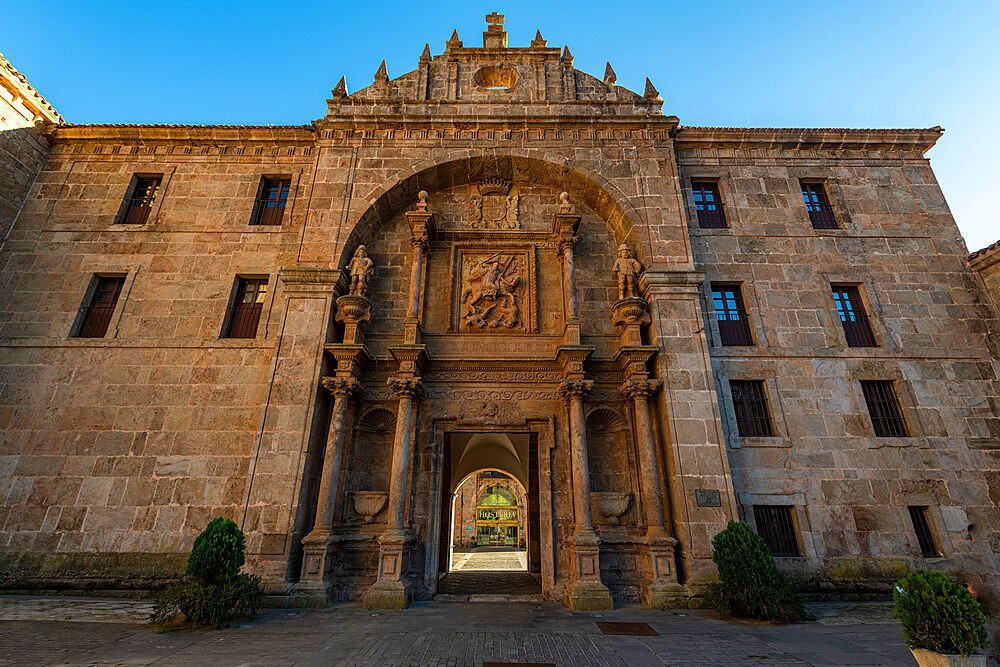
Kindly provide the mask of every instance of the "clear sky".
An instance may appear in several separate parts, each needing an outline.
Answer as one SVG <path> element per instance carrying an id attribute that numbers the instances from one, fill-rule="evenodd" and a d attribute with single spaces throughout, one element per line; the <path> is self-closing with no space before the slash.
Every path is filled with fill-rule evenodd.
<path id="1" fill-rule="evenodd" d="M 266 2 L 251 0 L 225 2 L 51 1 L 0 0 L 0 50 L 70 122 L 305 124 L 324 115 L 326 96 L 342 74 L 351 92 L 367 85 L 384 57 L 391 78 L 414 69 L 425 42 L 438 55 L 455 27 L 466 44 L 480 45 L 486 12 L 505 13 L 510 46 L 526 46 L 538 28 L 551 46 L 569 45 L 577 68 L 602 78 L 606 61 L 611 61 L 621 85 L 641 93 L 647 75 L 665 98 L 664 111 L 687 125 L 797 127 L 945 127 L 946 133 L 928 155 L 971 251 L 1000 239 L 1000 131 L 1000 1 L 846 0 L 821 2 L 677 1 L 476 2 Z"/>

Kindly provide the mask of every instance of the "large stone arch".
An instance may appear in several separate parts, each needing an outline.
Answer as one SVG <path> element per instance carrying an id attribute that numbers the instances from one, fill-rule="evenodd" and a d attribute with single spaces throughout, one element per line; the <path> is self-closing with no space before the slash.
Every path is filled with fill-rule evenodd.
<path id="1" fill-rule="evenodd" d="M 420 189 L 433 193 L 443 189 L 475 182 L 484 176 L 499 176 L 513 180 L 530 180 L 539 184 L 570 192 L 575 204 L 582 205 L 593 211 L 605 222 L 617 243 L 629 243 L 640 260 L 647 264 L 650 246 L 647 230 L 629 196 L 607 178 L 574 160 L 534 150 L 498 148 L 453 151 L 409 166 L 371 191 L 363 200 L 370 203 L 352 228 L 339 252 L 338 267 L 345 267 L 358 244 L 369 242 L 376 230 L 390 221 L 400 211 L 414 206 Z"/>

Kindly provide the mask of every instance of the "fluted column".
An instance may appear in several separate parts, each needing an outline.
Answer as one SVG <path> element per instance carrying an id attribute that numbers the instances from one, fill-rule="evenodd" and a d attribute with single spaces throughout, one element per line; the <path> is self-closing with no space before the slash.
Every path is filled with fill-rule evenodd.
<path id="1" fill-rule="evenodd" d="M 427 245 L 428 240 L 426 234 L 419 236 L 412 236 L 410 240 L 413 253 L 410 278 L 409 299 L 407 314 L 407 318 L 416 320 L 418 318 L 419 306 L 422 290 L 422 283 L 424 256 L 424 251 Z"/>
<path id="2" fill-rule="evenodd" d="M 586 439 L 583 398 L 593 385 L 593 380 L 565 380 L 561 386 L 561 391 L 568 404 L 570 441 L 575 519 L 575 535 L 594 535 L 591 510 L 589 465 Z"/>
<path id="3" fill-rule="evenodd" d="M 332 394 L 334 402 L 324 455 L 323 463 L 313 534 L 328 532 L 332 529 L 333 515 L 336 493 L 336 486 L 342 459 L 345 430 L 345 421 L 347 406 L 350 398 L 358 393 L 361 387 L 359 381 L 352 377 L 325 377 L 322 381 L 323 386 Z"/>
<path id="4" fill-rule="evenodd" d="M 574 248 L 578 239 L 576 232 L 580 224 L 581 216 L 573 211 L 573 207 L 569 202 L 569 194 L 565 192 L 559 194 L 559 212 L 554 215 L 552 232 L 556 239 L 562 266 L 562 272 L 563 295 L 565 306 L 566 325 L 564 335 L 566 345 L 580 345 L 580 327 L 575 279 L 574 254 Z"/>
<path id="5" fill-rule="evenodd" d="M 420 329 L 420 304 L 423 292 L 423 277 L 430 240 L 435 230 L 433 215 L 427 208 L 428 192 L 421 190 L 418 194 L 418 201 L 415 211 L 407 211 L 405 215 L 411 232 L 411 246 L 413 250 L 411 266 L 407 314 L 404 324 L 404 344 L 411 345 L 419 343 L 421 334 Z"/>
<path id="6" fill-rule="evenodd" d="M 633 378 L 626 381 L 621 388 L 622 393 L 634 403 L 635 424 L 642 486 L 641 490 L 648 536 L 653 537 L 665 536 L 663 504 L 659 474 L 658 460 L 649 409 L 649 398 L 660 386 L 660 381 L 653 379 L 637 379 Z"/>
<path id="7" fill-rule="evenodd" d="M 413 401 L 422 393 L 422 384 L 419 377 L 397 377 L 389 379 L 389 384 L 392 390 L 398 397 L 398 406 L 392 460 L 388 509 L 387 532 L 398 534 L 405 532 L 404 527 L 407 484 L 411 454 L 411 434 Z"/>
<path id="8" fill-rule="evenodd" d="M 563 277 L 563 281 L 565 296 L 567 319 L 575 320 L 578 319 L 578 310 L 575 280 L 574 250 L 578 237 L 573 236 L 560 239 L 559 246 L 562 255 Z"/>

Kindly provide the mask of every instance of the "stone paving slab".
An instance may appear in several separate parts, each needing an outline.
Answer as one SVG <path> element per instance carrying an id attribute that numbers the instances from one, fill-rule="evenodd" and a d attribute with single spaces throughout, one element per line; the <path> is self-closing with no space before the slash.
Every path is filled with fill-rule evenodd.
<path id="1" fill-rule="evenodd" d="M 323 610 L 296 611 L 266 610 L 258 618 L 226 629 L 161 632 L 143 623 L 149 602 L 0 596 L 0 664 L 35 665 L 63 664 L 82 665 L 411 665 L 481 665 L 484 661 L 586 665 L 915 665 L 890 614 L 889 604 L 811 605 L 817 621 L 791 626 L 716 619 L 707 611 L 659 612 L 633 607 L 598 613 L 572 612 L 554 603 L 420 603 L 404 611 L 371 612 L 350 604 Z M 602 636 L 595 621 L 647 622 L 660 636 Z"/>

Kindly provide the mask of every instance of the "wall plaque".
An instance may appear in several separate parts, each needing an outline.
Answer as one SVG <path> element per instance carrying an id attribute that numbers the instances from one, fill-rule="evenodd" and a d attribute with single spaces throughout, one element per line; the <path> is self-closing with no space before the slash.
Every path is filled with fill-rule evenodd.
<path id="1" fill-rule="evenodd" d="M 697 506 L 706 507 L 721 507 L 721 494 L 719 490 L 697 489 L 695 492 Z"/>

